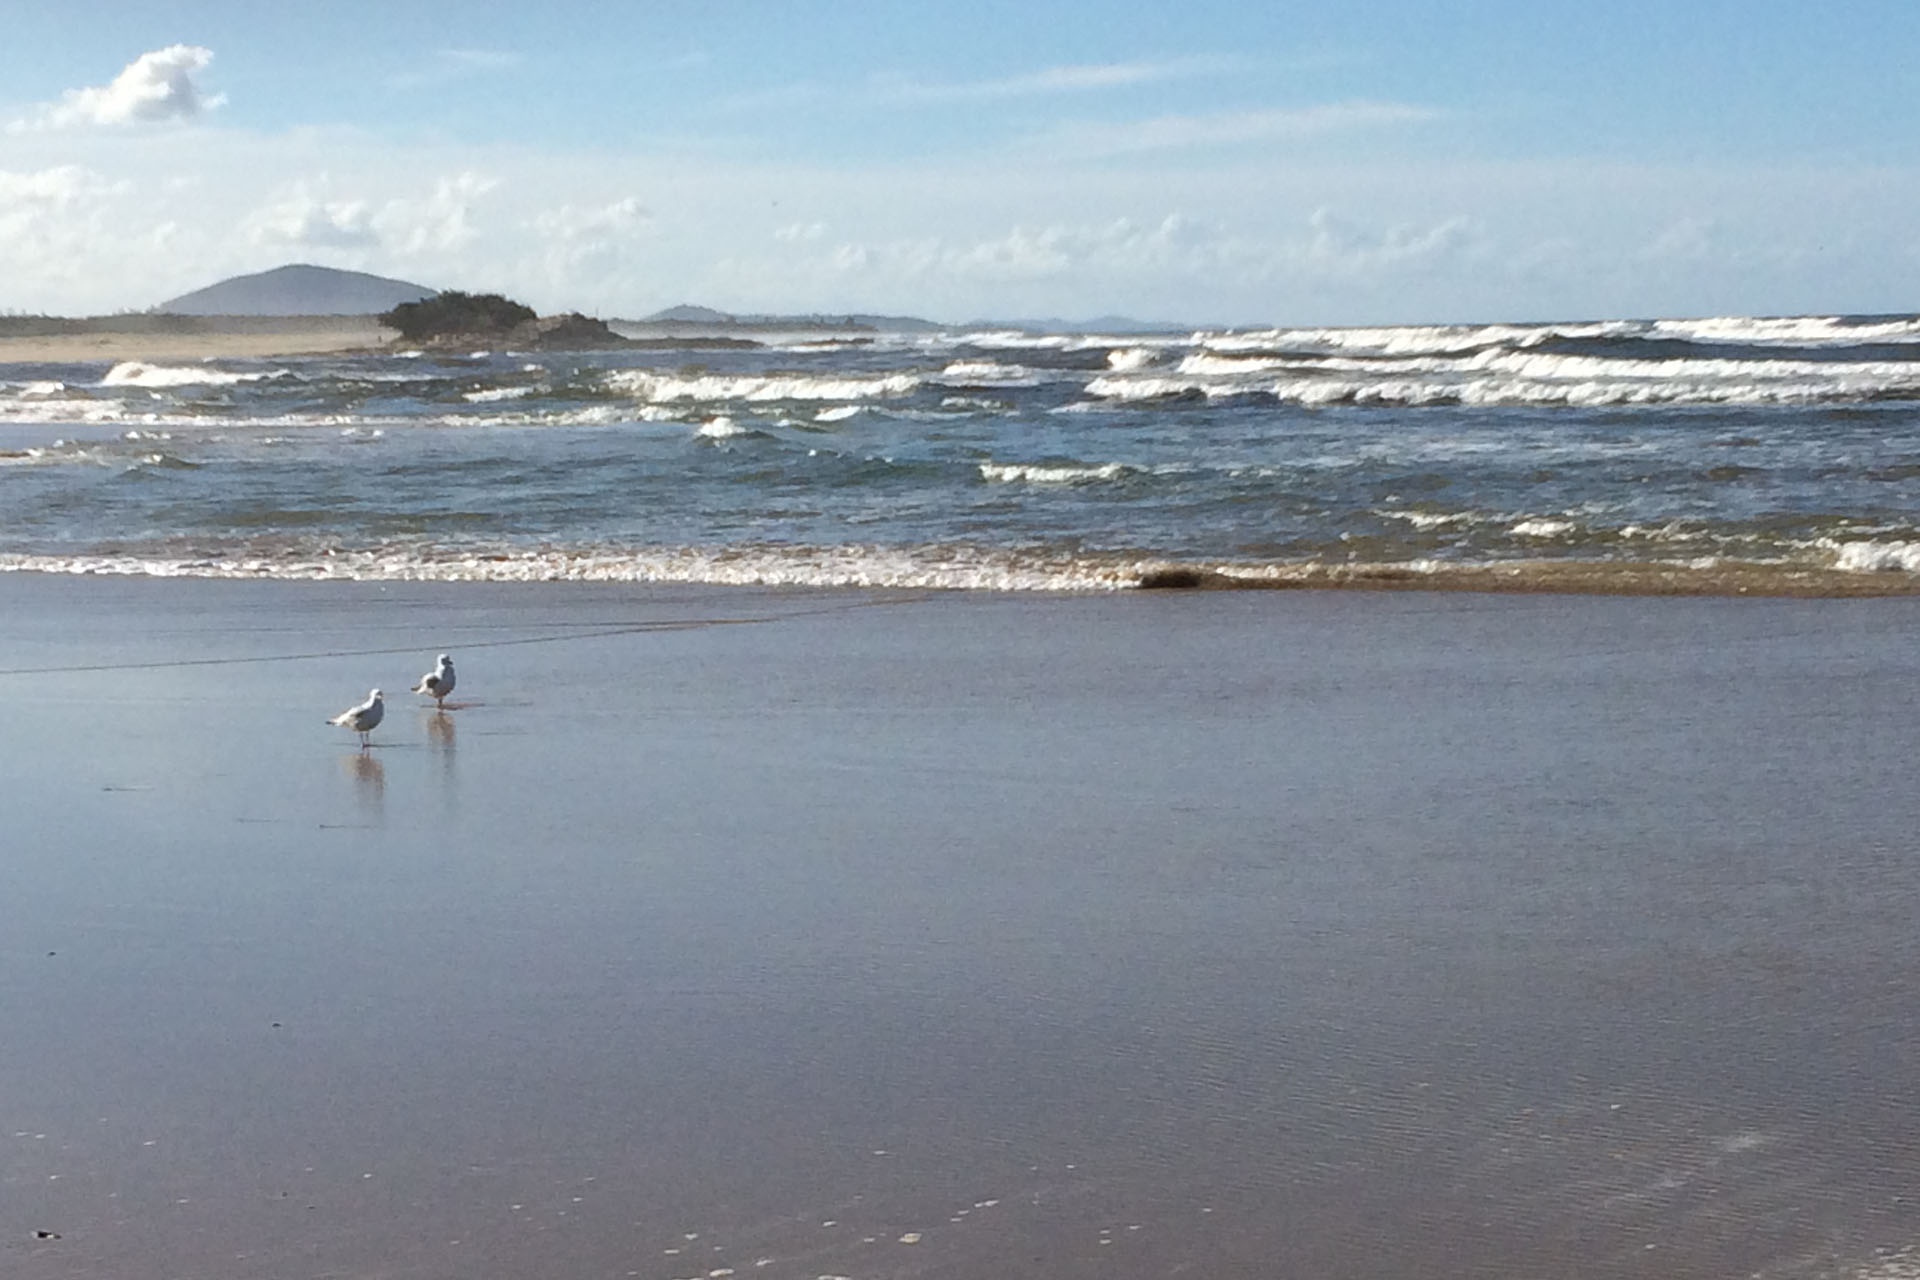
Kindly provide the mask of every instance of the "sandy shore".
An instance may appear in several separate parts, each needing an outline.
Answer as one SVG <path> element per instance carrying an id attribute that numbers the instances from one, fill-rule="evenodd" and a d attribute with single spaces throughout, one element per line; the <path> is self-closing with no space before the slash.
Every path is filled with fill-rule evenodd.
<path id="1" fill-rule="evenodd" d="M 196 360 L 220 358 L 253 358 L 324 353 L 386 346 L 395 335 L 369 317 L 187 317 L 137 315 L 74 321 L 34 321 L 21 317 L 0 325 L 0 363 L 42 364 L 134 360 Z"/>
<path id="2" fill-rule="evenodd" d="M 1920 1117 L 1911 1106 L 1920 824 L 1917 603 L 1342 592 L 1192 592 L 1063 597 L 525 585 L 167 581 L 0 574 L 9 892 L 1 896 L 0 1267 L 10 1277 L 503 1276 L 1064 1278 L 1888 1276 L 1920 1239 Z M 322 720 L 379 684 L 390 706 L 370 752 Z M 441 650 L 459 662 L 458 706 L 441 716 L 403 692 Z"/>

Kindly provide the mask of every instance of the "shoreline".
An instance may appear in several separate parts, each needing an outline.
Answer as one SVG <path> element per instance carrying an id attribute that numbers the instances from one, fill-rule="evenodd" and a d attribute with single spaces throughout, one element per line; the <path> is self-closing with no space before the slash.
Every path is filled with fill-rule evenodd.
<path id="1" fill-rule="evenodd" d="M 1417 569 L 1404 566 L 1276 566 L 1258 574 L 1166 563 L 1119 571 L 1108 581 L 1054 586 L 954 583 L 907 576 L 889 582 L 873 575 L 806 580 L 798 574 L 715 578 L 611 569 L 538 562 L 516 567 L 507 556 L 485 554 L 470 562 L 354 573 L 296 565 L 262 568 L 257 561 L 216 568 L 217 561 L 203 559 L 188 567 L 166 562 L 119 561 L 54 565 L 19 562 L 27 557 L 0 557 L 0 578 L 16 575 L 72 578 L 404 585 L 484 586 L 564 584 L 643 589 L 752 589 L 827 593 L 862 589 L 968 595 L 1056 598 L 1141 594 L 1155 595 L 1304 593 L 1336 595 L 1354 593 L 1607 597 L 1661 599 L 1744 599 L 1865 600 L 1920 596 L 1920 575 L 1892 569 L 1857 570 L 1741 565 L 1703 567 L 1582 561 L 1510 562 Z M 16 453 L 0 448 L 0 461 Z"/>

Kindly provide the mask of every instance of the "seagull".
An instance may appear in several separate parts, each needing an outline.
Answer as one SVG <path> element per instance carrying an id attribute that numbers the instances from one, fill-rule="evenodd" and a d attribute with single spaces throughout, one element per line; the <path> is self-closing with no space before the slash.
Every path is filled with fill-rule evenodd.
<path id="1" fill-rule="evenodd" d="M 436 669 L 422 677 L 411 692 L 435 697 L 438 708 L 444 710 L 444 699 L 453 691 L 456 681 L 456 675 L 450 655 L 438 654 Z"/>
<path id="2" fill-rule="evenodd" d="M 330 719 L 327 723 L 344 727 L 359 733 L 363 751 L 369 746 L 368 733 L 381 722 L 384 715 L 383 692 L 376 688 L 371 690 L 366 701 L 352 707 Z"/>

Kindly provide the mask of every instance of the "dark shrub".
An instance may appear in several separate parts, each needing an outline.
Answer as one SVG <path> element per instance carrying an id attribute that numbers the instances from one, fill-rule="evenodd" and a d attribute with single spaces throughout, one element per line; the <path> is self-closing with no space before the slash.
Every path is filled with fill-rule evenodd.
<path id="1" fill-rule="evenodd" d="M 401 304 L 379 317 L 380 323 L 397 330 L 408 340 L 423 340 L 454 335 L 503 333 L 516 325 L 535 319 L 535 311 L 498 294 L 473 295 L 458 291 L 447 291 L 420 301 Z"/>

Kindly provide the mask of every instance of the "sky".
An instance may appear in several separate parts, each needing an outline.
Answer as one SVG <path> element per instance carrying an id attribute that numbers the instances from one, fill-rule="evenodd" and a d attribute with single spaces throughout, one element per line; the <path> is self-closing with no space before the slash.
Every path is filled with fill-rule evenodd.
<path id="1" fill-rule="evenodd" d="M 1749 314 L 1866 314 L 1920 310 L 1920 12 L 1910 0 L 1822 4 L 1688 0 L 1415 2 L 977 0 L 968 6 L 841 0 L 631 0 L 627 3 L 335 0 L 323 5 L 76 1 L 61 6 L 9 4 L 0 52 L 0 311 L 84 314 L 140 309 L 230 275 L 307 261 L 617 318 L 690 302 L 738 312 L 881 312 L 944 319 L 1128 316 L 1196 325 L 1430 323 Z"/>

